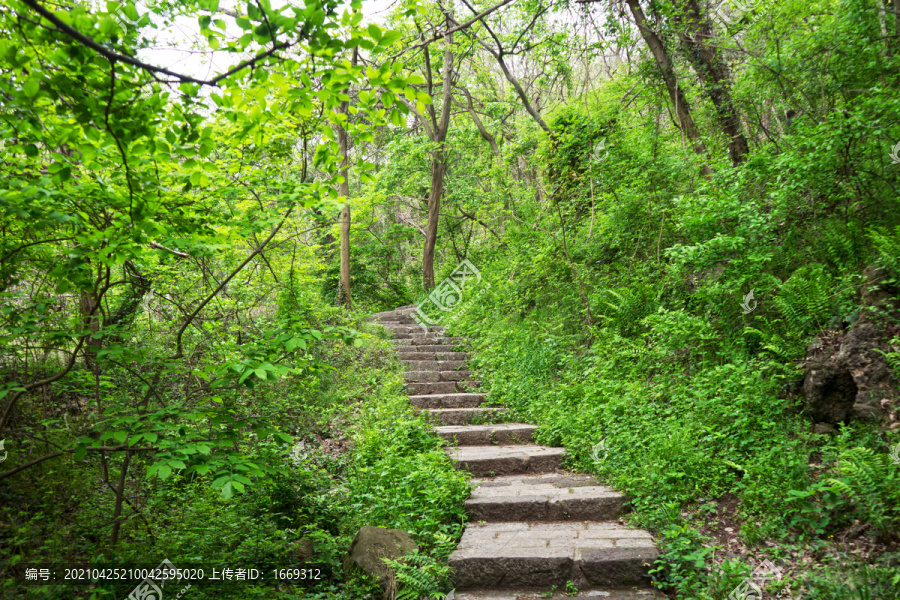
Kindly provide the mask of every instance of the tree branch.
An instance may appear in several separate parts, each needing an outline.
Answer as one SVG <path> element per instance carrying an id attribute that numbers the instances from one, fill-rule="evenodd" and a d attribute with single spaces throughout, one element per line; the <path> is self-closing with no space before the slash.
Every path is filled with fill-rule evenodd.
<path id="1" fill-rule="evenodd" d="M 466 28 L 502 7 L 514 1 L 515 0 L 503 0 L 502 2 L 478 14 L 469 20 L 450 28 L 423 42 L 406 48 L 391 57 L 390 60 L 394 60 L 409 51 L 418 48 L 427 46 L 434 42 L 439 40 L 455 32 Z"/>
<path id="2" fill-rule="evenodd" d="M 291 42 L 283 42 L 276 44 L 268 50 L 240 63 L 231 69 L 209 80 L 201 80 L 142 62 L 130 56 L 113 51 L 103 46 L 91 38 L 81 33 L 60 19 L 52 12 L 42 6 L 35 0 L 21 0 L 52 24 L 61 32 L 101 54 L 111 61 L 119 61 L 149 72 L 166 75 L 184 83 L 193 83 L 208 86 L 218 86 L 219 82 L 269 56 L 280 50 L 290 47 L 295 44 Z"/>

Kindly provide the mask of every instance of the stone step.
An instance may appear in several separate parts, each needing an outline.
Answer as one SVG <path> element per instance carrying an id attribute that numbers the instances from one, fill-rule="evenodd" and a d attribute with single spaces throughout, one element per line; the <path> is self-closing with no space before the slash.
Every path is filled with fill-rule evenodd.
<path id="1" fill-rule="evenodd" d="M 379 322 L 382 326 L 396 334 L 401 333 L 423 333 L 423 327 L 417 324 L 398 324 Z M 426 328 L 428 333 L 442 334 L 446 331 L 444 326 L 427 326 Z"/>
<path id="2" fill-rule="evenodd" d="M 404 375 L 405 381 L 414 383 L 419 382 L 467 382 L 471 374 L 469 371 L 429 371 L 406 371 Z"/>
<path id="3" fill-rule="evenodd" d="M 443 426 L 435 427 L 436 433 L 442 438 L 459 446 L 482 446 L 494 444 L 527 444 L 533 441 L 532 436 L 537 427 L 533 425 L 514 423 L 455 426 Z M 458 396 L 479 396 L 483 398 L 485 394 L 462 394 Z M 435 396 L 420 396 L 416 398 L 431 398 Z M 440 406 L 440 408 L 452 408 L 449 406 Z M 484 400 L 478 400 L 480 404 Z"/>
<path id="4" fill-rule="evenodd" d="M 449 371 L 458 370 L 465 366 L 465 361 L 417 361 L 401 360 L 401 363 L 405 366 L 406 370 L 413 371 Z"/>
<path id="5" fill-rule="evenodd" d="M 422 326 L 415 323 L 386 323 L 379 321 L 383 327 L 392 333 L 394 337 L 401 333 L 430 333 L 442 335 L 444 334 L 444 327 L 440 325 L 428 325 L 423 328 Z"/>
<path id="6" fill-rule="evenodd" d="M 427 409 L 427 412 L 432 420 L 438 421 L 444 425 L 462 425 L 471 424 L 474 420 L 485 421 L 489 421 L 497 418 L 508 410 L 500 407 L 481 407 L 479 408 L 434 409 Z"/>
<path id="7" fill-rule="evenodd" d="M 444 381 L 453 381 L 461 383 L 465 383 L 469 382 L 472 376 L 472 372 L 467 370 L 455 370 L 453 371 L 441 371 L 441 379 Z"/>
<path id="8" fill-rule="evenodd" d="M 438 382 L 423 382 L 419 383 L 413 382 L 405 384 L 406 391 L 410 395 L 445 394 L 464 393 L 479 389 L 481 381 L 440 381 Z"/>
<path id="9" fill-rule="evenodd" d="M 549 475 L 503 476 L 487 479 L 477 479 L 470 481 L 475 487 L 465 505 L 472 521 L 508 522 L 513 521 L 593 521 L 616 520 L 622 513 L 626 497 L 614 490 L 600 485 L 589 475 L 554 473 Z"/>
<path id="10" fill-rule="evenodd" d="M 460 446 L 447 449 L 457 468 L 467 471 L 477 477 L 489 477 L 501 475 L 551 473 L 560 467 L 566 452 L 565 448 L 531 445 L 487 445 L 485 446 Z"/>
<path id="11" fill-rule="evenodd" d="M 580 591 L 573 595 L 562 592 L 552 593 L 529 590 L 473 590 L 462 592 L 455 592 L 452 600 L 556 600 L 583 599 L 590 598 L 608 600 L 665 600 L 666 596 L 657 590 L 650 588 L 639 588 L 635 587 L 623 588 L 617 588 L 590 586 L 592 589 Z"/>
<path id="12" fill-rule="evenodd" d="M 432 361 L 436 360 L 436 353 L 432 352 L 416 352 L 415 350 L 407 351 L 398 351 L 396 353 L 398 358 L 403 361 Z"/>
<path id="13" fill-rule="evenodd" d="M 464 352 L 437 352 L 431 351 L 425 352 L 413 350 L 407 351 L 403 351 L 397 350 L 397 355 L 400 360 L 421 361 L 466 361 L 468 358 L 468 354 Z"/>
<path id="14" fill-rule="evenodd" d="M 394 348 L 397 353 L 413 353 L 417 352 L 440 353 L 450 353 L 457 354 L 452 351 L 453 345 L 399 345 Z M 439 359 L 442 360 L 463 360 L 468 358 L 468 354 L 466 357 L 450 357 Z M 464 354 L 462 351 L 460 354 Z"/>
<path id="15" fill-rule="evenodd" d="M 455 393 L 451 394 L 440 394 L 418 395 L 408 396 L 412 406 L 423 409 L 434 409 L 467 408 L 478 407 L 486 400 L 486 395 L 478 393 Z"/>
<path id="16" fill-rule="evenodd" d="M 613 523 L 581 522 L 550 522 L 542 523 L 501 522 L 484 524 L 470 523 L 466 528 L 459 545 L 448 559 L 456 588 L 460 590 L 483 588 L 490 589 L 532 588 L 546 591 L 555 586 L 562 589 L 571 580 L 576 587 L 644 585 L 649 584 L 648 570 L 658 554 L 649 533 Z"/>
<path id="17" fill-rule="evenodd" d="M 437 345 L 454 346 L 462 344 L 464 339 L 460 337 L 445 337 L 430 333 L 418 333 L 414 334 L 401 333 L 393 335 L 391 339 L 396 345 L 403 346 L 407 346 L 411 345 L 416 346 L 424 345 L 431 346 Z"/>
<path id="18" fill-rule="evenodd" d="M 373 314 L 370 318 L 374 320 L 393 320 L 399 318 L 407 317 L 408 318 L 416 312 L 416 306 L 410 307 L 403 307 L 388 311 L 385 311 Z"/>

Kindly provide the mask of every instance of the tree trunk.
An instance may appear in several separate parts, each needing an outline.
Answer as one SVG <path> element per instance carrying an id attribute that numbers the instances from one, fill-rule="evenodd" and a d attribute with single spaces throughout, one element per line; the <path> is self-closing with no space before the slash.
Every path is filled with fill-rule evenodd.
<path id="1" fill-rule="evenodd" d="M 683 13 L 675 17 L 681 27 L 680 37 L 688 58 L 692 65 L 703 87 L 714 106 L 719 123 L 728 141 L 728 152 L 734 165 L 741 163 L 749 152 L 749 145 L 731 95 L 731 77 L 730 70 L 713 45 L 707 43 L 712 37 L 712 30 L 702 15 L 701 10 L 696 0 L 687 0 Z"/>
<path id="2" fill-rule="evenodd" d="M 694 151 L 699 155 L 706 156 L 706 148 L 702 140 L 699 130 L 692 119 L 690 107 L 681 88 L 679 87 L 674 67 L 661 40 L 649 26 L 638 0 L 626 0 L 635 22 L 641 34 L 652 54 L 663 78 L 672 103 L 673 103 L 677 120 L 682 133 L 692 142 Z M 709 173 L 708 165 L 704 165 L 704 172 Z"/>
<path id="3" fill-rule="evenodd" d="M 427 291 L 435 287 L 434 266 L 434 254 L 436 243 L 444 178 L 447 170 L 446 157 L 444 146 L 448 130 L 452 108 L 452 87 L 453 69 L 452 34 L 445 37 L 445 46 L 442 73 L 442 102 L 440 120 L 436 119 L 433 110 L 430 114 L 432 122 L 430 127 L 426 127 L 426 132 L 431 131 L 430 140 L 438 145 L 432 153 L 431 184 L 428 202 L 428 219 L 426 229 L 426 237 L 423 253 L 423 286 Z M 431 82 L 430 63 L 426 58 L 428 72 L 427 77 Z M 452 15 L 447 14 L 448 25 L 452 20 Z"/>
<path id="4" fill-rule="evenodd" d="M 349 203 L 346 203 L 342 209 L 340 218 L 341 222 L 340 227 L 340 280 L 339 303 L 350 309 L 352 304 L 350 281 L 350 224 L 351 220 Z"/>
<path id="5" fill-rule="evenodd" d="M 426 290 L 433 289 L 435 285 L 434 266 L 434 253 L 436 242 L 440 208 L 440 203 L 443 191 L 443 182 L 447 167 L 441 148 L 432 155 L 431 176 L 431 185 L 428 203 L 428 220 L 426 228 L 426 237 L 423 255 L 423 284 Z"/>
<path id="6" fill-rule="evenodd" d="M 342 158 L 341 162 L 340 173 L 343 180 L 339 188 L 339 195 L 346 199 L 340 215 L 340 280 L 338 294 L 338 304 L 350 309 L 352 305 L 352 301 L 350 281 L 350 230 L 351 218 L 349 200 L 350 193 L 349 182 L 349 140 L 347 131 L 341 124 L 336 125 L 339 148 Z M 345 101 L 340 104 L 339 112 L 349 117 L 349 101 Z M 358 55 L 355 47 L 352 56 L 352 64 L 356 66 Z"/>

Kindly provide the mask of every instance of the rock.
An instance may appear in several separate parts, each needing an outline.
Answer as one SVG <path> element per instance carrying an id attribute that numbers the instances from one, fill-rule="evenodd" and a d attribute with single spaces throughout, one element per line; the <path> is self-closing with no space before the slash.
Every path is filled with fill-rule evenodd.
<path id="1" fill-rule="evenodd" d="M 831 425 L 827 423 L 816 423 L 813 428 L 813 433 L 817 434 L 828 435 L 835 433 L 835 428 Z"/>
<path id="2" fill-rule="evenodd" d="M 891 396 L 892 378 L 889 366 L 883 352 L 889 351 L 889 347 L 885 339 L 883 326 L 867 320 L 854 326 L 844 340 L 836 357 L 836 362 L 850 373 L 857 389 L 851 411 L 858 417 L 877 416 L 882 413 L 881 401 Z"/>
<path id="3" fill-rule="evenodd" d="M 807 350 L 807 367 L 802 386 L 807 410 L 816 421 L 827 424 L 846 423 L 850 417 L 882 419 L 896 394 L 896 385 L 883 352 L 890 351 L 885 324 L 879 316 L 896 312 L 897 291 L 885 282 L 887 276 L 883 269 L 869 266 L 865 271 L 861 294 L 861 306 L 860 317 L 843 339 L 837 351 L 813 342 Z"/>
<path id="4" fill-rule="evenodd" d="M 343 563 L 344 571 L 348 574 L 357 569 L 362 571 L 377 579 L 383 588 L 387 588 L 393 579 L 392 574 L 382 559 L 386 558 L 395 560 L 417 549 L 417 545 L 406 531 L 369 526 L 365 526 L 360 528 L 353 542 Z"/>
<path id="5" fill-rule="evenodd" d="M 835 363 L 833 354 L 829 354 L 809 362 L 803 383 L 803 394 L 806 399 L 807 410 L 816 421 L 833 424 L 845 422 L 851 414 L 857 393 L 857 388 L 851 373 Z"/>

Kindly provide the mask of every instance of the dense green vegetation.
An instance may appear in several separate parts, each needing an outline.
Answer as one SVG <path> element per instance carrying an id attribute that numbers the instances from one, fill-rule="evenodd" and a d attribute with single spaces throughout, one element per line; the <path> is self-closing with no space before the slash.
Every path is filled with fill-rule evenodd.
<path id="1" fill-rule="evenodd" d="M 497 3 L 402 1 L 378 19 L 332 0 L 232 3 L 204 0 L 104 4 L 9 0 L 0 10 L 0 435 L 8 454 L 0 473 L 0 588 L 5 597 L 112 597 L 101 588 L 80 594 L 61 587 L 23 587 L 7 575 L 26 562 L 294 560 L 309 553 L 331 567 L 327 583 L 305 591 L 248 585 L 228 597 L 365 598 L 381 595 L 373 581 L 343 574 L 341 560 L 360 525 L 395 527 L 412 533 L 420 555 L 396 564 L 401 593 L 439 596 L 449 590 L 444 560 L 461 536 L 466 486 L 426 424 L 407 407 L 399 366 L 368 313 L 422 301 L 466 258 L 484 280 L 476 297 L 467 288 L 454 312 L 431 312 L 468 337 L 490 399 L 540 427 L 539 442 L 567 447 L 573 469 L 593 473 L 631 496 L 631 521 L 654 532 L 663 551 L 653 577 L 672 599 L 726 598 L 765 556 L 785 568 L 768 593 L 789 589 L 797 598 L 900 598 L 900 469 L 889 453 L 900 444 L 895 386 L 900 375 L 900 321 L 895 304 L 900 282 L 900 26 L 893 1 L 845 0 L 758 2 L 742 13 L 727 3 L 668 0 L 587 3 L 517 0 L 475 19 Z M 874 414 L 817 427 L 800 386 L 815 348 L 837 348 L 862 321 L 877 323 L 894 380 Z M 161 65 L 160 46 L 217 54 L 210 73 Z M 866 269 L 877 265 L 888 302 L 864 307 Z M 348 235 L 335 222 L 342 207 L 353 215 Z M 338 239 L 351 251 L 343 283 Z M 188 22 L 195 33 L 187 42 L 170 37 Z"/>

